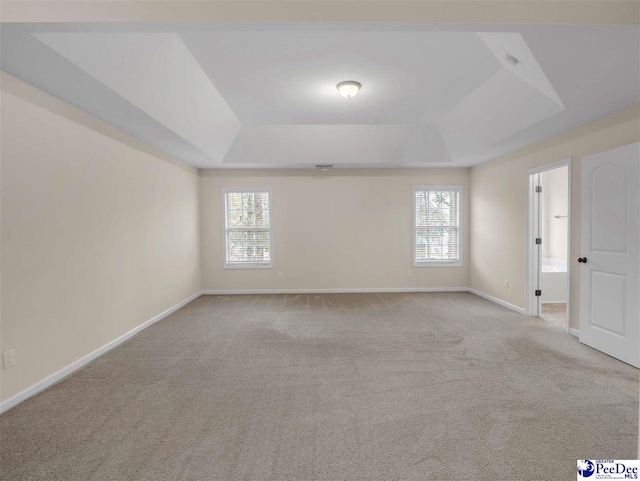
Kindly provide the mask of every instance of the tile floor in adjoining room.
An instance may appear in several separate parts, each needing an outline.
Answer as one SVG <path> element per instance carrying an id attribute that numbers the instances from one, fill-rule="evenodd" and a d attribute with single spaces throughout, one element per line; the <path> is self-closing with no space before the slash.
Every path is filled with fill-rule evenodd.
<path id="1" fill-rule="evenodd" d="M 545 320 L 558 327 L 566 331 L 567 329 L 567 303 L 542 303 L 541 306 L 541 310 L 540 317 Z"/>

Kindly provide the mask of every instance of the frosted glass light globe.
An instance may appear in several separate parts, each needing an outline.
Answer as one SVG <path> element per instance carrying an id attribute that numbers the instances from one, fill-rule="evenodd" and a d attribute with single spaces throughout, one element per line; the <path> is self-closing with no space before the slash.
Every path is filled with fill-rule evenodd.
<path id="1" fill-rule="evenodd" d="M 346 81 L 339 83 L 336 87 L 339 92 L 343 97 L 348 98 L 355 96 L 361 88 L 361 83 L 354 81 Z"/>

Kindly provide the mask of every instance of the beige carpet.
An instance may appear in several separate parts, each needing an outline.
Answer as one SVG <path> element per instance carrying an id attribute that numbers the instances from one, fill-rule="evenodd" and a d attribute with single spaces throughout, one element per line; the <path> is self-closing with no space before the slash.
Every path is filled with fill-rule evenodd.
<path id="1" fill-rule="evenodd" d="M 468 293 L 436 293 L 432 294 L 377 294 L 202 297 L 53 387 L 0 416 L 0 478 L 4 480 L 350 480 L 575 480 L 577 458 L 632 458 L 636 457 L 638 412 L 638 371 L 583 345 L 569 335 L 539 319 L 527 318 Z"/>

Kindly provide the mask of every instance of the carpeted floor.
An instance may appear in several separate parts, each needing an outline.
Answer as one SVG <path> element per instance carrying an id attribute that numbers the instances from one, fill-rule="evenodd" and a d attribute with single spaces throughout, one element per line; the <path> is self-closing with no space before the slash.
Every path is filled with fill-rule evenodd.
<path id="1" fill-rule="evenodd" d="M 635 459 L 638 427 L 638 373 L 634 368 L 580 344 L 576 339 L 541 320 L 525 317 L 468 293 L 435 293 L 431 294 L 392 294 L 203 296 L 46 391 L 0 416 L 0 480 L 203 480 L 576 480 L 576 459 L 586 458 Z"/>

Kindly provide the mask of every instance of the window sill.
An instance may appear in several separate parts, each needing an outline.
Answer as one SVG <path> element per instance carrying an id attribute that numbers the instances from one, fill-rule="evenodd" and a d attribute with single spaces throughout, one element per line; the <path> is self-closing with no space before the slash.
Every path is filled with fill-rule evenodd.
<path id="1" fill-rule="evenodd" d="M 223 269 L 228 269 L 232 270 L 241 269 L 273 269 L 274 267 L 272 263 L 268 264 L 223 264 Z"/>
<path id="2" fill-rule="evenodd" d="M 460 261 L 448 262 L 450 261 L 431 261 L 415 262 L 414 260 L 413 266 L 414 268 L 431 267 L 437 267 L 441 268 L 446 267 L 462 267 L 462 262 Z"/>

